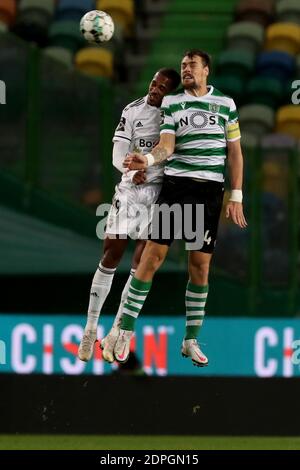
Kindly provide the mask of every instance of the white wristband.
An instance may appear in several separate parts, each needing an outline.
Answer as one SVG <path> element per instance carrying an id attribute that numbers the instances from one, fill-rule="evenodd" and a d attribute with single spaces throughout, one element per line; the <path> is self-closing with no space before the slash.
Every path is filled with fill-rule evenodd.
<path id="1" fill-rule="evenodd" d="M 242 190 L 235 189 L 231 191 L 231 195 L 229 199 L 229 201 L 234 202 L 242 203 L 243 199 L 243 195 Z"/>
<path id="2" fill-rule="evenodd" d="M 149 153 L 144 156 L 148 159 L 147 160 L 148 167 L 154 165 L 155 160 L 152 154 L 150 153 Z"/>

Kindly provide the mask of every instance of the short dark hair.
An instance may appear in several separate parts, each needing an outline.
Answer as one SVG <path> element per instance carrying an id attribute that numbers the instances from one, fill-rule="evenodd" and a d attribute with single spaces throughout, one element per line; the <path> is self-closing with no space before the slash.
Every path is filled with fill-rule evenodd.
<path id="1" fill-rule="evenodd" d="M 160 69 L 156 72 L 171 80 L 172 84 L 172 88 L 175 90 L 178 86 L 180 84 L 181 80 L 180 74 L 174 69 L 170 68 L 164 68 Z"/>
<path id="2" fill-rule="evenodd" d="M 211 65 L 211 59 L 210 55 L 206 52 L 202 50 L 198 49 L 194 48 L 196 49 L 190 49 L 184 52 L 183 57 L 187 57 L 192 58 L 195 56 L 199 56 L 202 60 L 203 66 L 208 66 L 210 69 Z"/>

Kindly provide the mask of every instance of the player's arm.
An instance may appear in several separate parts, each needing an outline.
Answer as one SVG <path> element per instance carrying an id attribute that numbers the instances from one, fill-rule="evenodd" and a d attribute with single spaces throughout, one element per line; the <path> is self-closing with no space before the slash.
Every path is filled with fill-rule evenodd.
<path id="1" fill-rule="evenodd" d="M 144 170 L 140 171 L 137 170 L 131 171 L 126 170 L 123 165 L 126 156 L 129 150 L 130 144 L 126 142 L 120 141 L 115 141 L 113 148 L 113 166 L 117 169 L 122 173 L 127 172 L 127 174 L 130 178 L 133 183 L 137 185 L 142 184 L 146 182 L 146 175 Z"/>
<path id="2" fill-rule="evenodd" d="M 113 151 L 113 166 L 122 173 L 126 171 L 124 167 L 123 168 L 123 163 L 126 156 L 129 151 L 130 144 L 131 143 L 124 140 L 125 141 L 116 141 L 114 142 Z"/>
<path id="3" fill-rule="evenodd" d="M 159 143 L 151 152 L 146 155 L 143 155 L 136 153 L 129 154 L 124 161 L 124 166 L 131 170 L 136 170 L 145 169 L 150 166 L 157 165 L 161 163 L 174 153 L 175 145 L 175 134 L 166 133 L 162 133 L 160 139 Z"/>
<path id="4" fill-rule="evenodd" d="M 122 173 L 126 172 L 129 177 L 134 184 L 141 184 L 146 181 L 146 177 L 145 172 L 137 171 L 129 171 L 123 166 L 124 160 L 129 151 L 131 143 L 133 130 L 132 125 L 132 117 L 130 114 L 129 110 L 125 108 L 123 111 L 119 124 L 117 127 L 113 140 L 114 144 L 113 149 L 113 165 Z"/>
<path id="5" fill-rule="evenodd" d="M 247 224 L 243 211 L 242 198 L 243 170 L 243 157 L 241 148 L 240 139 L 235 140 L 227 142 L 228 154 L 228 158 L 227 156 L 231 187 L 232 189 L 230 198 L 228 203 L 226 207 L 226 216 L 227 218 L 231 217 L 234 223 L 238 225 L 242 228 L 246 228 Z"/>

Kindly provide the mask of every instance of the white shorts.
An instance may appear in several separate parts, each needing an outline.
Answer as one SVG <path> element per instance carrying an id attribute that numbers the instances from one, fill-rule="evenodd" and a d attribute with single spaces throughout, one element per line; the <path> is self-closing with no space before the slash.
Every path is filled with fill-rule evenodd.
<path id="1" fill-rule="evenodd" d="M 156 201 L 161 190 L 161 184 L 151 183 L 144 185 L 126 186 L 121 183 L 116 186 L 111 208 L 107 218 L 106 231 L 106 235 L 118 235 L 131 238 L 135 240 L 148 238 L 149 226 L 151 222 L 153 210 L 152 206 Z"/>

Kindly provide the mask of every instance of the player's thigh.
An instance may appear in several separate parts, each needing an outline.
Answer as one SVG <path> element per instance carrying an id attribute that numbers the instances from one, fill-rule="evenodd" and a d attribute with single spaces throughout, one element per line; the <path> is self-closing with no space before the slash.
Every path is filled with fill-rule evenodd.
<path id="1" fill-rule="evenodd" d="M 214 186 L 212 182 L 208 188 L 203 200 L 204 206 L 204 233 L 203 246 L 199 251 L 204 253 L 211 254 L 213 253 L 216 245 L 217 239 L 218 229 L 219 223 L 223 202 L 224 191 L 222 185 L 215 185 Z"/>
<path id="2" fill-rule="evenodd" d="M 128 187 L 122 187 L 121 184 L 116 186 L 116 188 L 111 207 L 107 218 L 106 231 L 106 235 L 120 235 L 125 236 L 129 234 L 130 228 L 130 210 L 136 198 L 135 188 Z"/>

